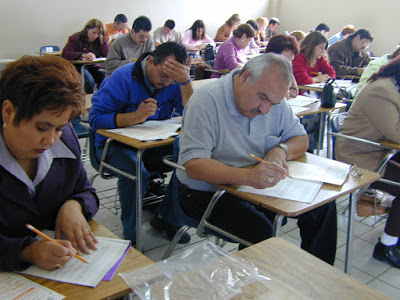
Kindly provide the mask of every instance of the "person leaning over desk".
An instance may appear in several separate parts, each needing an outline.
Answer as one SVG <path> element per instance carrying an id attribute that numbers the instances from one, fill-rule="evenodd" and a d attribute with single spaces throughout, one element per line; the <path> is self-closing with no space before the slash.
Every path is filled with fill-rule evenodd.
<path id="1" fill-rule="evenodd" d="M 173 112 L 181 113 L 193 91 L 189 73 L 191 62 L 186 49 L 182 44 L 174 42 L 162 43 L 154 52 L 143 53 L 136 62 L 118 68 L 111 76 L 106 79 L 98 91 L 93 97 L 93 105 L 90 112 L 90 125 L 93 130 L 104 128 L 108 129 L 126 127 L 149 120 L 162 120 L 171 118 Z M 121 216 L 124 238 L 136 243 L 136 208 L 135 204 L 136 186 L 134 182 L 118 174 L 118 188 L 122 211 Z M 107 162 L 121 170 L 131 174 L 136 174 L 136 151 L 130 147 L 113 141 L 108 150 Z M 172 148 L 168 146 L 145 150 L 143 158 L 143 194 L 149 183 L 149 172 L 150 168 L 166 166 L 162 163 L 162 157 L 172 152 Z M 163 219 L 159 218 L 159 211 L 165 210 L 168 205 L 163 200 L 150 224 L 163 234 L 163 236 L 171 240 L 181 225 L 168 210 Z M 99 160 L 101 159 L 107 137 L 96 134 L 95 140 L 96 154 Z M 188 242 L 191 238 L 186 233 L 180 241 Z"/>
<path id="2" fill-rule="evenodd" d="M 95 215 L 99 206 L 99 201 L 94 189 L 89 182 L 80 158 L 80 144 L 69 122 L 84 109 L 85 100 L 81 85 L 80 76 L 74 66 L 64 59 L 53 56 L 25 56 L 14 62 L 9 63 L 2 73 L 0 80 L 0 100 L 2 105 L 0 143 L 0 271 L 9 271 L 22 270 L 33 264 L 43 269 L 50 270 L 64 265 L 74 255 L 73 248 L 89 253 L 89 248 L 95 249 L 97 240 L 91 232 L 87 221 Z M 44 240 L 37 240 L 34 233 L 24 227 L 28 223 L 40 229 L 56 230 L 55 238 L 60 239 L 63 234 L 68 240 L 58 240 L 63 246 Z"/>
<path id="3" fill-rule="evenodd" d="M 177 169 L 177 176 L 181 184 L 179 200 L 183 211 L 192 218 L 200 220 L 212 196 L 217 189 L 213 184 L 247 185 L 257 188 L 265 188 L 274 186 L 285 177 L 288 171 L 287 161 L 301 157 L 308 148 L 308 140 L 306 132 L 284 98 L 290 86 L 292 77 L 292 69 L 289 61 L 281 55 L 270 53 L 251 58 L 241 70 L 235 70 L 217 80 L 205 85 L 194 93 L 188 102 L 183 115 L 183 124 L 180 141 L 180 150 L 178 163 L 186 168 L 186 172 Z M 211 223 L 252 243 L 256 243 L 271 237 L 274 213 L 243 200 L 231 194 L 225 193 L 217 203 L 210 218 Z M 298 223 L 302 240 L 302 248 L 330 264 L 334 263 L 335 258 L 337 231 L 335 202 L 331 202 L 298 216 Z M 257 164 L 248 153 L 252 153 L 266 160 L 251 168 L 243 168 Z"/>

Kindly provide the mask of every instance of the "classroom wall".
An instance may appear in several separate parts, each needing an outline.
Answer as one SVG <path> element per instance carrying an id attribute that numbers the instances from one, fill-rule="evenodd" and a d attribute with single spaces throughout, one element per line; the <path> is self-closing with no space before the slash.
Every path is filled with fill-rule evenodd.
<path id="1" fill-rule="evenodd" d="M 279 16 L 282 25 L 279 31 L 284 32 L 285 30 L 292 31 L 297 29 L 307 31 L 315 27 L 320 23 L 326 23 L 330 28 L 329 37 L 338 32 L 347 24 L 354 24 L 357 29 L 365 28 L 369 30 L 375 38 L 369 49 L 374 55 L 379 56 L 391 52 L 400 42 L 399 18 L 400 4 L 400 0 L 338 0 L 332 1 L 310 0 L 274 0 L 273 13 Z"/>
<path id="2" fill-rule="evenodd" d="M 247 0 L 245 6 L 242 0 L 174 0 L 170 1 L 160 0 L 149 0 L 145 1 L 131 0 L 106 1 L 102 0 L 71 0 L 67 1 L 43 0 L 20 0 L 16 1 L 3 1 L 0 11 L 0 39 L 1 43 L 0 52 L 0 58 L 17 58 L 25 54 L 37 55 L 40 47 L 46 45 L 57 45 L 63 49 L 69 35 L 81 30 L 87 21 L 95 17 L 106 23 L 111 23 L 117 13 L 125 13 L 131 25 L 135 18 L 143 14 L 150 18 L 154 29 L 163 25 L 166 19 L 171 18 L 175 20 L 177 29 L 182 32 L 189 28 L 196 19 L 202 19 L 206 24 L 209 35 L 213 38 L 219 26 L 234 13 L 239 13 L 244 20 L 261 16 L 267 16 L 269 0 Z"/>
<path id="3" fill-rule="evenodd" d="M 203 19 L 207 26 L 207 32 L 213 38 L 218 28 L 231 14 L 239 12 L 243 20 L 264 16 L 269 17 L 278 16 L 281 21 L 280 33 L 297 29 L 307 31 L 321 22 L 326 22 L 331 29 L 330 36 L 339 31 L 346 23 L 352 23 L 358 28 L 368 28 L 376 38 L 369 49 L 376 55 L 382 55 L 392 51 L 400 40 L 398 13 L 400 6 L 400 0 L 338 0 L 329 2 L 318 0 L 207 0 L 174 0 L 170 1 L 158 0 L 149 0 L 145 1 L 133 0 L 106 1 L 102 0 L 73 0 L 65 1 L 43 0 L 21 0 L 17 1 L 3 1 L 0 11 L 0 39 L 1 43 L 0 52 L 0 58 L 17 58 L 25 54 L 36 55 L 40 47 L 44 45 L 58 45 L 61 49 L 65 44 L 69 35 L 82 29 L 85 23 L 92 18 L 99 18 L 105 23 L 111 23 L 116 14 L 123 13 L 127 15 L 130 24 L 138 15 L 147 15 L 152 21 L 154 29 L 162 25 L 167 18 L 173 18 L 177 24 L 177 29 L 183 32 L 197 19 Z"/>

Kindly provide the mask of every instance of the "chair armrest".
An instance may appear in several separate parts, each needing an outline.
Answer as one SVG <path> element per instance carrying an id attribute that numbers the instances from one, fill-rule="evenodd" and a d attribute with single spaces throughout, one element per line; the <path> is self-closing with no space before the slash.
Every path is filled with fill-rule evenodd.
<path id="1" fill-rule="evenodd" d="M 167 156 L 163 157 L 163 163 L 176 169 L 181 169 L 179 170 L 185 171 L 185 167 L 182 166 L 176 163 L 171 160 L 171 156 Z"/>
<path id="2" fill-rule="evenodd" d="M 327 134 L 337 137 L 341 137 L 346 139 L 353 140 L 369 144 L 374 145 L 380 147 L 382 147 L 381 143 L 374 142 L 366 139 L 355 137 L 334 132 L 330 132 Z"/>
<path id="3" fill-rule="evenodd" d="M 393 149 L 400 150 L 400 144 L 399 144 L 386 140 L 382 141 L 380 143 L 381 146 L 389 149 Z"/>

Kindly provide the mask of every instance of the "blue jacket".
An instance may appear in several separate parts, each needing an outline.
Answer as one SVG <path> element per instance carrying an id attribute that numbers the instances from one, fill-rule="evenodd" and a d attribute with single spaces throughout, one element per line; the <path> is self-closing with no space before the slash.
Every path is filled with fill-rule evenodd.
<path id="1" fill-rule="evenodd" d="M 92 100 L 93 104 L 90 111 L 90 125 L 93 130 L 102 129 L 113 129 L 117 127 L 115 121 L 117 113 L 133 112 L 137 110 L 142 101 L 150 97 L 156 99 L 159 109 L 154 116 L 149 117 L 148 120 L 162 120 L 171 118 L 173 111 L 179 114 L 183 111 L 181 91 L 178 84 L 173 84 L 165 87 L 153 94 L 146 85 L 141 62 L 149 53 L 146 53 L 140 57 L 136 63 L 131 63 L 120 67 L 109 77 L 103 81 L 99 90 L 93 95 Z M 107 138 L 96 133 L 95 142 L 95 147 L 103 146 Z"/>

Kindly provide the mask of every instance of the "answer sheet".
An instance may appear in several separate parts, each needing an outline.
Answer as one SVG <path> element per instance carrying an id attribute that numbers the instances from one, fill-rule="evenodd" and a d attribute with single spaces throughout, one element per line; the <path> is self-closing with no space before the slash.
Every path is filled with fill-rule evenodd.
<path id="1" fill-rule="evenodd" d="M 22 276 L 13 273 L 5 272 L 0 272 L 0 299 L 8 299 L 31 300 L 60 300 L 66 297 L 41 285 L 34 282 Z"/>
<path id="2" fill-rule="evenodd" d="M 150 141 L 166 139 L 170 137 L 178 135 L 177 131 L 181 126 L 181 116 L 180 119 L 174 119 L 176 118 L 166 120 L 146 121 L 140 124 L 133 125 L 129 127 L 124 128 L 110 129 L 107 131 L 116 133 L 143 141 Z"/>
<path id="3" fill-rule="evenodd" d="M 130 245 L 130 241 L 125 240 L 97 237 L 99 243 L 95 246 L 99 249 L 91 251 L 91 254 L 79 253 L 90 264 L 87 264 L 75 258 L 73 258 L 65 265 L 61 268 L 50 271 L 42 270 L 35 266 L 31 266 L 25 270 L 17 272 L 20 273 L 30 275 L 62 282 L 92 287 L 96 287 L 103 278 L 122 256 Z M 46 231 L 46 234 L 52 237 L 54 236 L 54 231 Z"/>

